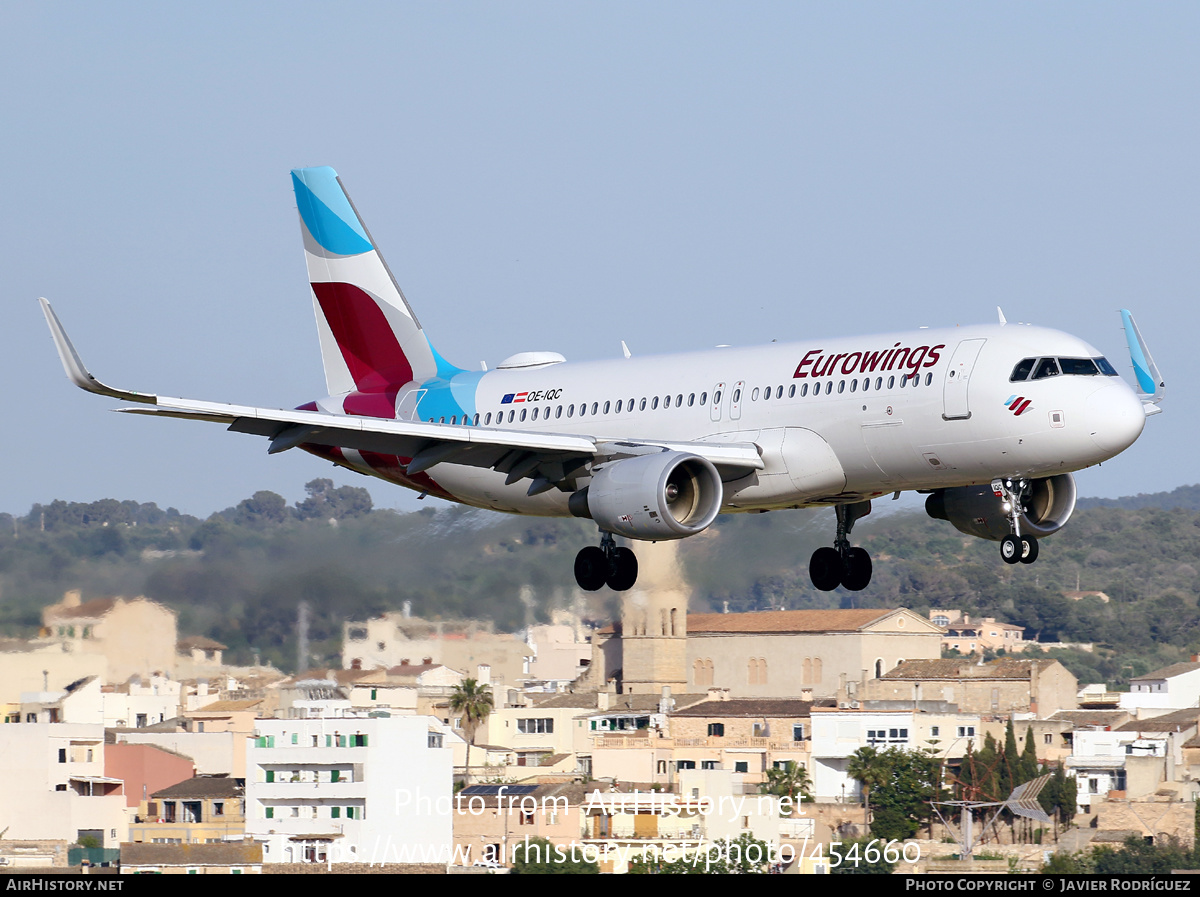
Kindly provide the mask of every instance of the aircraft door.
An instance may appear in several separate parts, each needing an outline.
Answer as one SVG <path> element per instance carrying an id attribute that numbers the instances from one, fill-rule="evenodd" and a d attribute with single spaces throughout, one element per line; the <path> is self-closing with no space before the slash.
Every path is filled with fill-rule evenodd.
<path id="1" fill-rule="evenodd" d="M 745 385 L 744 381 L 737 381 L 733 386 L 730 398 L 730 418 L 734 420 L 740 419 Z"/>
<path id="2" fill-rule="evenodd" d="M 944 420 L 969 419 L 971 415 L 968 400 L 968 389 L 972 370 L 986 339 L 962 340 L 955 349 L 950 362 L 944 385 L 944 407 L 943 416 Z"/>
<path id="3" fill-rule="evenodd" d="M 724 397 L 726 385 L 723 381 L 713 386 L 710 410 L 711 421 L 720 421 L 722 416 L 722 404 Z"/>

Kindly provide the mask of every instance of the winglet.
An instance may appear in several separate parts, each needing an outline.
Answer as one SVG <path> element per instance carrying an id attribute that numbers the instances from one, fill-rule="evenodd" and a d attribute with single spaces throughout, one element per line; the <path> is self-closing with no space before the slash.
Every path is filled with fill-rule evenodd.
<path id="1" fill-rule="evenodd" d="M 85 391 L 129 401 L 151 404 L 156 404 L 158 398 L 154 395 L 116 389 L 108 386 L 96 379 L 86 368 L 49 303 L 44 297 L 38 299 L 48 324 L 61 361 L 67 376 L 73 383 Z"/>
<path id="2" fill-rule="evenodd" d="M 1129 310 L 1123 309 L 1120 312 L 1138 388 L 1138 393 L 1143 402 L 1157 405 L 1165 396 L 1165 383 Z"/>

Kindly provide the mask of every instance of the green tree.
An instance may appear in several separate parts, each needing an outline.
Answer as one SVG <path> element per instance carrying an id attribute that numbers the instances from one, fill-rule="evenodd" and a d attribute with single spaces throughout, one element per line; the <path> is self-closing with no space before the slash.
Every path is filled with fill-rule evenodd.
<path id="1" fill-rule="evenodd" d="M 767 771 L 767 780 L 761 787 L 761 793 L 790 798 L 793 807 L 798 809 L 802 801 L 812 801 L 811 787 L 812 783 L 805 768 L 794 761 L 787 761 L 783 768 L 773 768 Z"/>
<path id="2" fill-rule="evenodd" d="M 871 790 L 886 781 L 887 773 L 879 752 L 874 747 L 865 746 L 852 753 L 847 766 L 847 774 L 852 778 L 860 782 L 862 790 L 865 809 L 865 820 L 869 826 L 871 818 L 871 806 L 870 802 Z"/>
<path id="3" fill-rule="evenodd" d="M 879 751 L 866 746 L 852 755 L 847 773 L 862 782 L 865 790 L 869 787 L 869 798 L 873 801 L 874 811 L 870 819 L 870 833 L 878 838 L 902 840 L 914 836 L 922 823 L 931 817 L 930 801 L 935 799 L 938 792 L 939 767 L 935 757 L 924 751 L 908 751 L 896 748 Z"/>
<path id="4" fill-rule="evenodd" d="M 831 865 L 829 874 L 872 874 L 891 875 L 895 868 L 895 864 L 884 860 L 882 847 L 877 840 L 864 837 L 856 840 L 842 843 L 837 850 L 842 859 L 836 866 Z M 831 846 L 831 863 L 835 854 Z M 869 855 L 875 862 L 868 862 Z"/>
<path id="5" fill-rule="evenodd" d="M 462 728 L 468 733 L 468 741 L 466 757 L 466 776 L 470 777 L 470 750 L 473 745 L 478 727 L 487 717 L 494 707 L 494 699 L 489 687 L 480 684 L 474 679 L 465 679 L 462 684 L 454 687 L 449 704 L 451 711 L 462 716 Z"/>
<path id="6" fill-rule="evenodd" d="M 769 861 L 774 858 L 767 843 L 756 838 L 747 831 L 734 840 L 727 839 L 709 844 L 706 848 L 700 848 L 697 853 L 667 862 L 660 859 L 647 859 L 644 854 L 630 863 L 629 870 L 630 874 L 760 874 L 766 872 Z"/>
<path id="7" fill-rule="evenodd" d="M 552 844 L 547 838 L 538 837 L 524 839 L 516 844 L 512 851 L 513 861 L 510 874 L 599 874 L 598 863 L 587 861 L 579 855 L 578 845 L 564 846 Z"/>

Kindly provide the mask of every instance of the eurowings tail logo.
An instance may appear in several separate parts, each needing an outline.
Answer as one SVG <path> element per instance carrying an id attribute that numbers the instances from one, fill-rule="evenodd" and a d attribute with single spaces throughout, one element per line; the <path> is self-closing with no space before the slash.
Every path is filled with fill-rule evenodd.
<path id="1" fill-rule="evenodd" d="M 1003 403 L 1015 416 L 1019 416 L 1031 407 L 1031 400 L 1020 396 L 1011 396 Z"/>

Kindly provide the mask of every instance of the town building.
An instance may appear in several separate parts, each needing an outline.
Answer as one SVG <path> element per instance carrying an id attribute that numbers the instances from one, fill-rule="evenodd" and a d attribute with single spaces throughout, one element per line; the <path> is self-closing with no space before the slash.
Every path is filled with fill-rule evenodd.
<path id="1" fill-rule="evenodd" d="M 357 863 L 448 862 L 452 838 L 452 762 L 450 748 L 445 746 L 440 722 L 424 716 L 260 720 L 248 753 L 245 833 L 264 843 L 264 863 Z"/>
<path id="2" fill-rule="evenodd" d="M 244 781 L 226 776 L 195 776 L 158 790 L 140 802 L 138 815 L 129 828 L 129 840 L 135 843 L 183 844 L 210 844 L 242 840 L 245 826 Z"/>
<path id="3" fill-rule="evenodd" d="M 1191 661 L 1176 663 L 1130 680 L 1130 691 L 1121 695 L 1120 707 L 1135 713 L 1190 708 L 1200 704 L 1200 658 L 1193 656 Z"/>
<path id="4" fill-rule="evenodd" d="M 60 723 L 29 723 L 0 726 L 0 756 L 4 761 L 4 775 L 0 777 L 0 830 L 8 840 L 59 840 L 74 842 L 89 835 L 103 847 L 115 847 L 127 838 L 127 813 L 122 781 L 105 775 L 105 729 L 100 725 Z"/>
<path id="5" fill-rule="evenodd" d="M 1057 661 L 1045 659 L 1033 660 L 1002 658 L 986 663 L 964 658 L 958 659 L 916 660 L 907 659 L 889 671 L 866 682 L 860 690 L 860 700 L 941 701 L 958 706 L 961 711 L 982 714 L 1003 714 L 1018 713 L 1044 717 L 1060 710 L 1077 709 L 1077 679 Z"/>
<path id="6" fill-rule="evenodd" d="M 1027 644 L 1024 639 L 1024 627 L 999 622 L 993 617 L 985 617 L 981 620 L 972 621 L 969 614 L 953 609 L 934 609 L 929 612 L 929 619 L 933 624 L 947 630 L 941 642 L 944 650 L 952 650 L 964 655 L 977 654 L 982 655 L 985 651 L 1015 653 L 1025 650 Z"/>

